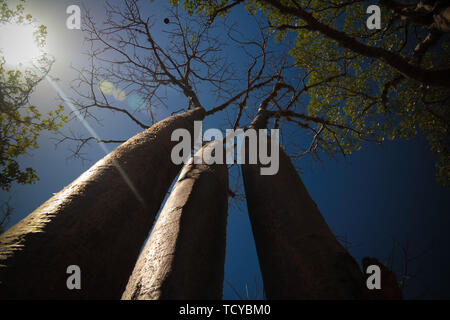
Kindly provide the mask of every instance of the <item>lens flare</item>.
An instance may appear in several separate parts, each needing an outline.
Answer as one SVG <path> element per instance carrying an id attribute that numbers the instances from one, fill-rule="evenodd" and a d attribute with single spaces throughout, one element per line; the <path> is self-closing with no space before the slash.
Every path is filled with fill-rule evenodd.
<path id="1" fill-rule="evenodd" d="M 98 135 L 95 131 L 83 117 L 77 108 L 73 104 L 70 99 L 69 99 L 58 85 L 47 75 L 46 78 L 50 84 L 65 102 L 83 125 L 87 130 L 97 141 L 101 141 Z M 119 172 L 119 173 L 136 197 L 141 203 L 146 204 L 143 198 L 138 191 L 129 177 L 117 161 L 113 158 L 113 164 Z M 104 151 L 107 156 L 110 152 L 106 146 L 104 142 L 99 142 L 100 147 Z"/>
<path id="2" fill-rule="evenodd" d="M 126 99 L 126 95 L 125 91 L 124 91 L 120 89 L 117 89 L 113 91 L 113 95 L 116 100 L 120 101 L 124 101 Z"/>
<path id="3" fill-rule="evenodd" d="M 103 80 L 98 83 L 98 88 L 103 94 L 108 95 L 112 94 L 114 92 L 115 88 L 114 84 L 109 81 L 105 80 Z"/>
<path id="4" fill-rule="evenodd" d="M 145 109 L 146 105 L 145 99 L 140 96 L 136 94 L 132 94 L 132 95 L 128 97 L 128 103 L 130 107 L 134 110 L 139 111 L 141 111 Z"/>

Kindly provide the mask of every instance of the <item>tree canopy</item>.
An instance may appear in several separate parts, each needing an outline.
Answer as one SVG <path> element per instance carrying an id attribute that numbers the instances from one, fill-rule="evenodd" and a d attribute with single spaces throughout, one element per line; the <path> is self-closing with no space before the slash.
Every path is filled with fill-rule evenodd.
<path id="1" fill-rule="evenodd" d="M 450 50 L 449 32 L 450 28 L 450 7 L 447 1 L 403 1 L 381 0 L 377 3 L 381 9 L 381 29 L 369 30 L 365 24 L 369 16 L 365 11 L 372 2 L 353 0 L 329 0 L 325 1 L 295 0 L 274 1 L 270 0 L 221 0 L 217 1 L 169 0 L 175 6 L 181 2 L 185 10 L 191 15 L 196 14 L 208 17 L 212 23 L 217 17 L 226 16 L 229 11 L 244 6 L 253 15 L 264 16 L 279 43 L 289 43 L 291 56 L 298 71 L 298 77 L 304 77 L 306 85 L 318 84 L 308 89 L 307 116 L 318 117 L 353 128 L 351 134 L 355 139 L 349 139 L 347 131 L 322 130 L 322 123 L 316 123 L 317 138 L 328 142 L 338 140 L 342 154 L 348 154 L 361 146 L 360 133 L 370 134 L 378 142 L 388 139 L 409 138 L 421 132 L 426 134 L 432 151 L 437 157 L 437 178 L 440 183 L 448 186 L 450 182 L 449 114 L 450 94 L 449 60 Z"/>
<path id="2" fill-rule="evenodd" d="M 317 116 L 309 116 L 302 112 L 302 98 L 309 90 L 321 84 L 322 80 L 315 83 L 305 83 L 305 77 L 292 77 L 295 67 L 287 58 L 287 47 L 275 44 L 267 25 L 255 17 L 250 24 L 257 29 L 250 36 L 231 23 L 211 23 L 210 18 L 189 16 L 178 9 L 168 10 L 164 20 L 169 21 L 162 26 L 163 19 L 147 16 L 144 9 L 148 1 L 124 0 L 123 5 L 106 3 L 107 18 L 102 28 L 88 12 L 84 18 L 82 28 L 89 44 L 88 53 L 90 64 L 79 68 L 79 76 L 73 87 L 76 97 L 71 101 L 86 118 L 98 119 L 95 111 L 104 110 L 121 113 L 143 130 L 156 121 L 155 113 L 160 108 L 168 108 L 164 90 L 171 87 L 187 99 L 188 108 L 202 106 L 206 109 L 206 115 L 210 116 L 223 111 L 227 113 L 228 124 L 233 128 L 244 127 L 250 123 L 260 107 L 266 109 L 274 127 L 281 127 L 289 124 L 317 133 L 307 122 L 315 123 L 329 130 L 355 132 L 359 139 L 367 136 L 369 132 L 359 132 L 343 123 L 339 123 Z M 96 138 L 92 137 L 65 136 L 63 140 L 77 140 L 82 146 Z M 129 106 L 147 111 L 149 117 L 143 120 L 128 110 Z M 323 82 L 330 81 L 343 75 L 339 73 L 330 75 Z M 122 140 L 106 140 L 102 142 L 120 143 Z M 334 142 L 328 146 L 333 149 Z"/>
<path id="3" fill-rule="evenodd" d="M 0 50 L 0 181 L 0 189 L 9 190 L 13 182 L 24 184 L 32 183 L 38 179 L 36 171 L 32 168 L 21 169 L 16 158 L 27 153 L 31 149 L 38 147 L 37 139 L 43 130 L 57 131 L 59 127 L 63 126 L 67 119 L 63 114 L 63 106 L 59 106 L 45 115 L 35 106 L 29 103 L 30 96 L 35 88 L 49 72 L 53 62 L 51 58 L 44 54 L 30 67 L 22 68 L 9 65 Z M 15 8 L 9 8 L 6 0 L 0 0 L 0 28 L 7 24 L 33 24 L 32 16 L 26 13 L 22 0 Z M 46 34 L 46 27 L 42 25 L 35 27 L 35 40 L 40 47 L 45 46 Z M 13 41 L 21 41 L 20 38 Z"/>

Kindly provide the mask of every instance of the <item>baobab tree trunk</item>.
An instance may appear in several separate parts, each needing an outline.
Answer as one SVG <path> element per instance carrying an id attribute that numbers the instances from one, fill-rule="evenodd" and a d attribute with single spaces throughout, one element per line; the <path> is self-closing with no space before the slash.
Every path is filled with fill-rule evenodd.
<path id="1" fill-rule="evenodd" d="M 178 115 L 170 117 L 130 139 L 99 161 L 68 186 L 47 201 L 37 209 L 2 235 L 0 239 L 0 299 L 50 298 L 63 299 L 120 299 L 141 247 L 146 238 L 167 191 L 181 166 L 173 164 L 170 155 L 172 147 L 178 142 L 171 142 L 171 133 L 178 128 L 187 128 L 192 134 L 195 120 L 202 120 L 205 113 L 203 108 L 197 108 Z M 66 272 L 69 265 L 78 265 L 81 270 L 81 290 L 69 290 L 66 285 L 66 281 L 69 276 Z"/>
<path id="2" fill-rule="evenodd" d="M 156 300 L 165 299 L 221 299 L 224 273 L 226 233 L 228 177 L 226 164 L 194 164 L 192 157 L 183 169 L 164 206 L 131 276 L 122 299 Z M 195 154 L 199 155 L 206 148 L 204 147 Z"/>
<path id="3" fill-rule="evenodd" d="M 365 297 L 364 279 L 357 263 L 337 240 L 330 230 L 315 203 L 311 198 L 289 158 L 280 147 L 279 170 L 276 175 L 260 175 L 260 165 L 242 165 L 242 170 L 248 209 L 267 298 L 272 299 L 356 299 Z M 267 123 L 264 113 L 260 113 L 253 122 L 251 127 L 257 129 L 266 127 Z"/>

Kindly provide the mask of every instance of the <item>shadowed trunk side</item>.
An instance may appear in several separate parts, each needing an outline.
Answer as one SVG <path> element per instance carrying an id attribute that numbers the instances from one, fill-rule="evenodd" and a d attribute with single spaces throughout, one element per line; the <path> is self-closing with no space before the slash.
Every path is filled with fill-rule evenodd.
<path id="1" fill-rule="evenodd" d="M 205 114 L 204 108 L 197 108 L 179 115 L 169 117 L 130 139 L 99 161 L 77 179 L 3 234 L 0 238 L 0 299 L 46 299 L 50 298 L 77 299 L 119 299 L 125 287 L 142 245 L 146 238 L 167 191 L 179 171 L 180 165 L 174 165 L 170 156 L 172 147 L 178 142 L 171 142 L 171 133 L 178 128 L 185 128 L 193 134 L 194 120 L 202 120 Z M 81 290 L 69 290 L 66 285 L 67 277 L 66 270 L 69 265 L 78 265 L 81 270 Z"/>
<path id="2" fill-rule="evenodd" d="M 174 186 L 167 201 L 137 262 L 122 299 L 156 300 L 163 299 L 221 299 L 224 275 L 226 235 L 228 175 L 226 164 L 194 164 L 191 158 L 182 171 L 178 180 Z M 196 153 L 197 157 L 207 147 L 204 147 Z"/>
<path id="3" fill-rule="evenodd" d="M 242 165 L 242 170 L 248 209 L 266 293 L 267 299 L 359 299 L 365 297 L 364 277 L 358 265 L 343 246 L 335 238 L 306 189 L 290 159 L 280 147 L 279 164 L 279 172 L 274 175 L 260 175 L 260 165 Z M 253 129 L 266 128 L 267 118 L 261 110 L 251 125 Z"/>

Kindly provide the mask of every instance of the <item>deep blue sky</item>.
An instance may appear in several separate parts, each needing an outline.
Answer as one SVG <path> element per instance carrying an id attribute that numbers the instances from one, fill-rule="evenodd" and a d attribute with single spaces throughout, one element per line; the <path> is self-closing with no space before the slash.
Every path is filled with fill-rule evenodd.
<path id="1" fill-rule="evenodd" d="M 373 256 L 385 261 L 392 251 L 393 239 L 404 245 L 408 244 L 411 256 L 424 252 L 419 258 L 409 263 L 409 269 L 418 276 L 411 280 L 405 291 L 406 298 L 450 298 L 449 287 L 450 254 L 446 246 L 450 243 L 449 192 L 434 181 L 434 159 L 428 150 L 428 145 L 422 135 L 408 141 L 400 140 L 386 143 L 382 146 L 368 145 L 345 159 L 337 161 L 324 158 L 322 163 L 313 163 L 308 160 L 301 163 L 303 181 L 334 233 L 357 245 L 349 250 L 359 262 L 363 256 Z M 11 203 L 15 209 L 9 227 L 17 222 L 73 180 L 89 167 L 89 162 L 84 165 L 79 161 L 66 159 L 70 154 L 65 145 L 55 150 L 51 135 L 45 133 L 39 138 L 40 148 L 33 151 L 31 155 L 21 158 L 20 165 L 36 167 L 41 181 L 31 186 L 16 186 L 8 193 L 0 193 L 1 200 L 11 197 Z M 228 282 L 245 298 L 245 284 L 249 285 L 249 298 L 258 298 L 261 294 L 255 288 L 255 282 L 261 289 L 262 283 L 245 203 L 239 206 L 231 205 L 229 212 L 224 294 L 224 299 L 237 299 Z M 61 78 L 59 85 L 70 95 L 69 82 L 76 74 L 69 69 L 71 64 L 79 65 L 85 62 L 80 53 L 83 44 L 81 32 L 66 30 L 65 25 L 67 5 L 78 4 L 82 1 L 53 1 L 35 0 L 28 2 L 27 8 L 38 20 L 49 27 L 49 50 L 57 59 L 51 75 Z M 119 138 L 128 138 L 139 132 L 139 128 L 124 120 L 122 116 L 103 114 L 103 127 L 95 126 L 102 137 Z M 33 101 L 43 112 L 56 104 L 56 94 L 47 83 L 41 83 L 33 96 Z M 163 118 L 186 101 L 173 91 L 172 96 L 173 110 L 160 111 L 159 117 Z M 248 33 L 256 30 L 242 12 L 234 15 Z M 98 146 L 94 145 L 87 150 L 89 159 L 96 161 L 104 155 Z M 166 12 L 158 3 L 150 8 L 154 16 L 162 21 Z M 204 129 L 217 125 L 222 122 L 221 115 L 208 120 L 204 123 Z M 395 250 L 396 266 L 400 271 L 402 267 L 401 250 Z M 88 1 L 88 6 L 101 13 L 101 1 Z M 84 128 L 76 121 L 72 121 L 69 128 L 83 132 Z"/>

